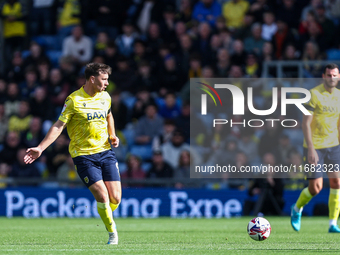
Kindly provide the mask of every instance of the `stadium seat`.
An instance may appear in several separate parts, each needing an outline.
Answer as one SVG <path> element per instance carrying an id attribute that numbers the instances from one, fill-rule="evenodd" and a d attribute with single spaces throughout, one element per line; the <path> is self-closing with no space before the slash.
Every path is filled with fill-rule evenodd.
<path id="1" fill-rule="evenodd" d="M 122 131 L 124 135 L 127 142 L 128 147 L 129 147 L 134 143 L 135 133 L 133 128 L 126 128 Z"/>
<path id="2" fill-rule="evenodd" d="M 134 97 L 127 97 L 123 99 L 122 98 L 122 102 L 126 105 L 129 110 L 130 111 L 131 111 L 136 101 L 136 98 Z"/>
<path id="3" fill-rule="evenodd" d="M 340 60 L 340 50 L 338 49 L 330 49 L 326 51 L 327 56 L 327 60 Z"/>
<path id="4" fill-rule="evenodd" d="M 142 168 L 144 172 L 148 172 L 151 168 L 152 167 L 152 163 L 142 163 Z"/>
<path id="5" fill-rule="evenodd" d="M 152 146 L 150 145 L 132 145 L 131 148 L 130 153 L 134 155 L 138 156 L 144 160 L 150 160 L 152 156 Z"/>
<path id="6" fill-rule="evenodd" d="M 36 42 L 40 45 L 46 50 L 57 50 L 61 49 L 61 45 L 59 45 L 59 41 L 57 37 L 58 36 L 48 35 L 40 35 L 42 36 L 37 36 L 32 38 L 32 40 Z"/>
<path id="7" fill-rule="evenodd" d="M 49 50 L 51 51 L 47 51 L 46 54 L 50 60 L 52 65 L 55 67 L 58 67 L 59 63 L 59 60 L 62 55 L 62 52 L 61 51 L 53 50 Z"/>
<path id="8" fill-rule="evenodd" d="M 125 172 L 127 170 L 127 166 L 125 162 L 118 162 L 119 171 L 121 174 Z"/>
<path id="9" fill-rule="evenodd" d="M 162 98 L 156 98 L 155 101 L 156 103 L 159 108 L 164 106 L 165 104 L 165 100 Z M 180 98 L 177 98 L 176 100 L 176 104 L 180 107 L 182 106 L 182 102 Z"/>

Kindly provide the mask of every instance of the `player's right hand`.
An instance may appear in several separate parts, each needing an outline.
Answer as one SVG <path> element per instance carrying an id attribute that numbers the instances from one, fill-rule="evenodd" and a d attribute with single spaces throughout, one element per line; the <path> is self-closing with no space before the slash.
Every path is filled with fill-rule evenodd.
<path id="1" fill-rule="evenodd" d="M 317 153 L 315 149 L 313 147 L 312 149 L 308 149 L 308 162 L 311 164 L 317 165 L 317 163 L 319 160 L 318 154 Z"/>
<path id="2" fill-rule="evenodd" d="M 30 148 L 26 150 L 27 153 L 24 158 L 24 162 L 27 164 L 29 164 L 33 163 L 36 159 L 40 157 L 42 153 L 42 150 L 38 147 L 33 147 L 35 148 Z"/>

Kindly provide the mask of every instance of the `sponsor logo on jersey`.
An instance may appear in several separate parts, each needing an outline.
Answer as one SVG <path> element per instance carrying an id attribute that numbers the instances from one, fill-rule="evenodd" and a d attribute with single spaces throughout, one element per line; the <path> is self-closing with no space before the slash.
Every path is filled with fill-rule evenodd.
<path id="1" fill-rule="evenodd" d="M 93 113 L 87 113 L 87 120 L 103 119 L 105 119 L 107 116 L 107 112 L 105 111 L 97 111 Z"/>

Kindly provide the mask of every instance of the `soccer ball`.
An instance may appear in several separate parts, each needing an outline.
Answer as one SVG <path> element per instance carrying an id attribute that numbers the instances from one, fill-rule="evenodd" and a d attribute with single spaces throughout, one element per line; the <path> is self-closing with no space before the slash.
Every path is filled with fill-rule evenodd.
<path id="1" fill-rule="evenodd" d="M 260 217 L 255 217 L 257 218 L 254 218 L 249 222 L 247 227 L 247 231 L 250 237 L 254 240 L 258 241 L 262 241 L 268 238 L 271 232 L 271 227 L 269 222 L 264 218 Z"/>

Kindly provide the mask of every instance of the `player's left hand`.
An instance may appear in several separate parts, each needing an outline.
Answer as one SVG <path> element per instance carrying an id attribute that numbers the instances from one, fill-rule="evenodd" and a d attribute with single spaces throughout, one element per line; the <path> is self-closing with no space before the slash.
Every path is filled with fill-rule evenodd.
<path id="1" fill-rule="evenodd" d="M 110 136 L 109 138 L 111 143 L 113 147 L 117 148 L 119 145 L 119 138 L 116 136 Z"/>

